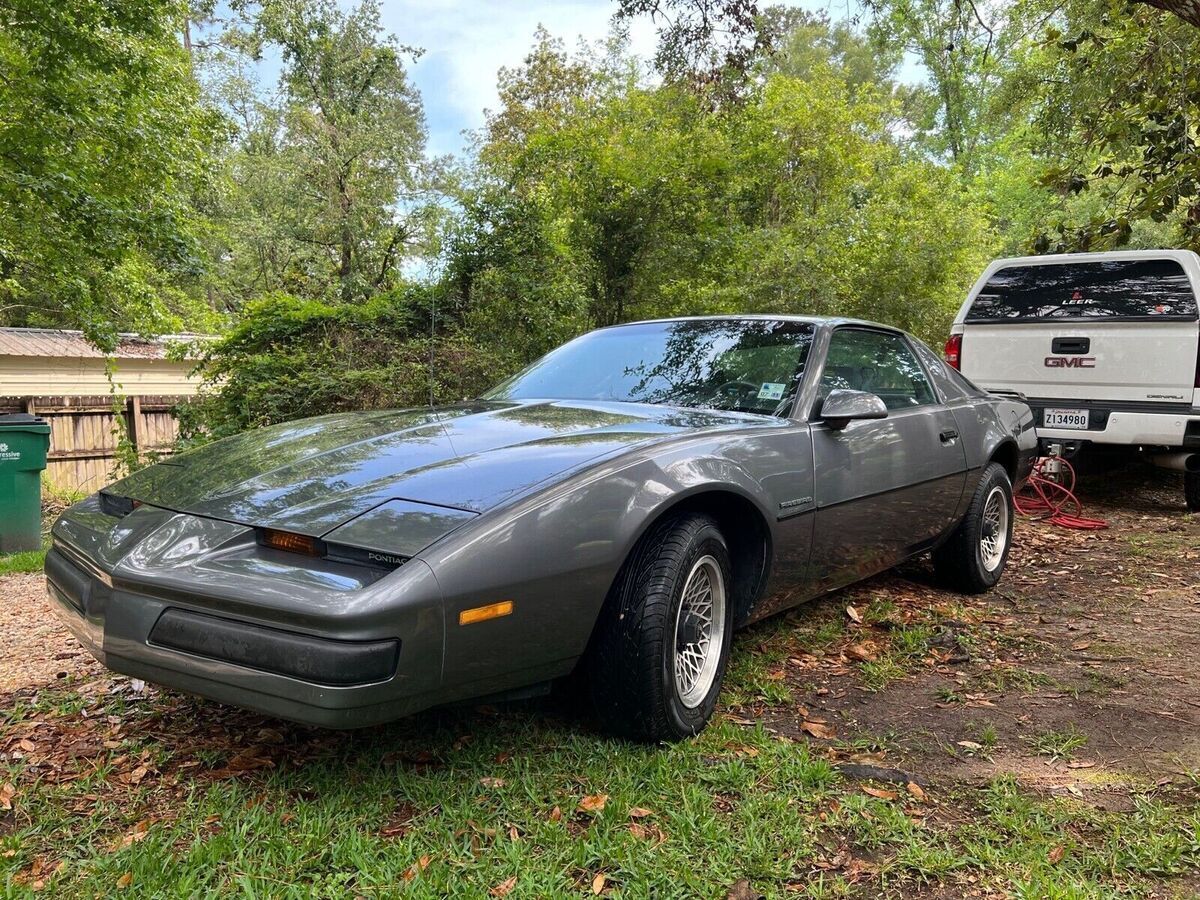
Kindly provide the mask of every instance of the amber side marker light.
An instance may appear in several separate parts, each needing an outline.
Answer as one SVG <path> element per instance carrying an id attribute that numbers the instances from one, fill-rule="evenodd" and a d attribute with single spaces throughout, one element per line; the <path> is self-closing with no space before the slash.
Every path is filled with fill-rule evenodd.
<path id="1" fill-rule="evenodd" d="M 309 536 L 270 529 L 264 529 L 261 533 L 261 541 L 263 545 L 280 550 L 314 556 L 320 555 L 316 539 Z"/>
<path id="2" fill-rule="evenodd" d="M 459 625 L 466 625 L 509 615 L 513 612 L 514 606 L 513 601 L 501 601 L 501 602 L 464 610 L 459 613 Z"/>

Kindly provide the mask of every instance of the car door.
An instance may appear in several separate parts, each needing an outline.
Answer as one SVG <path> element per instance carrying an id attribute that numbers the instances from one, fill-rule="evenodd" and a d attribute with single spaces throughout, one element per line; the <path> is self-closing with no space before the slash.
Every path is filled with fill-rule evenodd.
<path id="1" fill-rule="evenodd" d="M 839 327 L 831 334 L 812 418 L 816 512 L 812 559 L 813 582 L 819 591 L 832 589 L 873 574 L 932 544 L 950 527 L 964 486 L 966 459 L 953 414 L 942 402 L 906 338 L 900 333 L 861 327 Z M 820 420 L 820 407 L 828 393 L 838 388 L 865 391 L 878 395 L 889 410 L 885 419 L 854 421 L 838 430 Z"/>

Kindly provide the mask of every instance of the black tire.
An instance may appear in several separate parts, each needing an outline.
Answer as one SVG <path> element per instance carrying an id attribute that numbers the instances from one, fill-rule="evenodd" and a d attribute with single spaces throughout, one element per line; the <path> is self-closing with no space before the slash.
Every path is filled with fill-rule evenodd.
<path id="1" fill-rule="evenodd" d="M 733 616 L 731 566 L 727 544 L 714 519 L 706 515 L 684 514 L 658 523 L 644 536 L 624 565 L 603 610 L 588 652 L 585 671 L 596 713 L 604 729 L 619 735 L 648 742 L 681 740 L 699 733 L 711 719 L 722 684 L 732 637 Z M 715 610 L 717 585 L 710 584 L 714 598 L 712 634 L 721 633 L 720 652 L 715 655 L 715 677 L 700 701 L 685 704 L 675 677 L 676 621 L 689 578 L 702 568 L 707 579 L 718 572 L 722 582 L 723 611 L 719 630 Z"/>
<path id="2" fill-rule="evenodd" d="M 962 593 L 977 594 L 988 591 L 998 583 L 1003 573 L 1011 546 L 1014 515 L 1012 486 L 1006 470 L 997 463 L 991 463 L 985 469 L 963 519 L 949 538 L 933 552 L 934 569 L 940 579 L 949 587 Z M 998 561 L 986 562 L 984 553 L 985 511 L 988 501 L 997 490 L 1001 493 L 1006 511 L 1003 524 L 1003 542 Z"/>
<path id="3" fill-rule="evenodd" d="M 1200 512 L 1200 473 L 1185 472 L 1184 477 L 1184 487 L 1186 504 L 1189 511 L 1194 512 Z"/>

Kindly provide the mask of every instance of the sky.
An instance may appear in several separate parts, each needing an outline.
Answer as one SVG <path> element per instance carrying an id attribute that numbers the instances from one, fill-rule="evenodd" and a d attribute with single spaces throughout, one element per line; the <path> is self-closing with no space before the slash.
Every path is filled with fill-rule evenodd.
<path id="1" fill-rule="evenodd" d="M 411 78 L 422 94 L 428 129 L 428 151 L 433 155 L 458 154 L 468 145 L 462 131 L 479 128 L 484 122 L 484 109 L 497 107 L 496 81 L 499 68 L 519 66 L 532 45 L 534 33 L 539 23 L 573 50 L 581 39 L 591 43 L 605 38 L 616 3 L 612 0 L 382 0 L 382 25 L 403 43 L 424 48 L 425 53 L 410 69 Z M 630 23 L 631 50 L 647 59 L 654 53 L 655 29 L 647 17 Z M 845 15 L 846 0 L 801 0 L 789 4 L 816 10 L 827 9 L 835 19 Z"/>

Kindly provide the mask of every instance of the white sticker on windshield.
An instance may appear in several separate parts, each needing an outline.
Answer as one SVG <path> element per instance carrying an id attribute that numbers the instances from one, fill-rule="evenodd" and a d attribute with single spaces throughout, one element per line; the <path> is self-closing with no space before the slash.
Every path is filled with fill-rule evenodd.
<path id="1" fill-rule="evenodd" d="M 771 400 L 781 400 L 783 396 L 785 388 L 785 384 L 779 383 L 763 383 L 758 395 L 758 399 Z"/>

